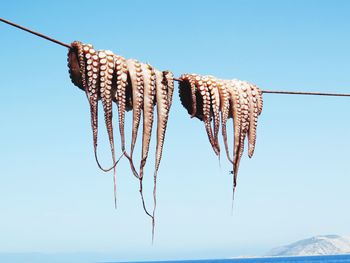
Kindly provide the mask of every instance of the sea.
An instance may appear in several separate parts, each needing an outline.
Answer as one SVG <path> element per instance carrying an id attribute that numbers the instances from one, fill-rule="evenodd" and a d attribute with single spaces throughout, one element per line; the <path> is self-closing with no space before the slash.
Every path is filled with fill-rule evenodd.
<path id="1" fill-rule="evenodd" d="M 142 262 L 145 263 L 323 263 L 327 262 L 332 263 L 350 263 L 350 254 L 345 255 L 341 255 L 323 256 L 307 256 L 285 257 L 274 257 L 252 258 L 245 258 L 223 259 L 199 260 L 195 260 L 173 261 L 164 261 Z"/>
<path id="2" fill-rule="evenodd" d="M 285 257 L 274 257 L 252 258 L 215 259 L 197 260 L 161 261 L 150 261 L 126 262 L 129 263 L 323 263 L 327 262 L 332 263 L 350 263 L 350 254 L 346 255 L 322 256 Z M 54 254 L 32 253 L 0 253 L 0 263 L 123 263 L 119 261 L 113 261 L 111 256 L 107 257 L 95 255 L 88 255 L 66 254 L 64 255 L 60 254 L 52 255 Z"/>

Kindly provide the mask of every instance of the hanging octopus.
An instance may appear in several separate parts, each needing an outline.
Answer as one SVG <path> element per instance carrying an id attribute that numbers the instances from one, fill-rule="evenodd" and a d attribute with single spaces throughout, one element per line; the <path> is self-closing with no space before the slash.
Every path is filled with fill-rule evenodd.
<path id="1" fill-rule="evenodd" d="M 233 164 L 233 197 L 236 188 L 238 171 L 240 162 L 244 149 L 244 142 L 247 135 L 248 137 L 248 157 L 253 157 L 256 141 L 256 133 L 258 116 L 261 114 L 263 105 L 262 91 L 256 86 L 244 81 L 234 80 L 221 80 L 211 76 L 202 76 L 195 74 L 183 74 L 180 78 L 179 93 L 182 105 L 186 108 L 191 117 L 196 117 L 204 122 L 209 141 L 216 155 L 219 155 L 220 151 L 218 140 L 218 135 L 220 123 L 220 112 L 221 114 L 221 123 L 222 135 L 228 160 Z M 229 118 L 233 118 L 234 136 L 233 157 L 230 156 L 227 138 L 226 122 Z M 210 125 L 213 119 L 213 127 Z"/>
<path id="2" fill-rule="evenodd" d="M 97 51 L 90 45 L 76 41 L 71 44 L 71 48 L 68 53 L 68 64 L 70 76 L 73 83 L 85 92 L 89 102 L 93 135 L 93 142 L 95 158 L 99 168 L 106 172 L 114 169 L 114 199 L 116 205 L 116 166 L 123 155 L 128 159 L 133 175 L 140 180 L 140 191 L 144 210 L 152 219 L 152 240 L 154 235 L 156 198 L 156 181 L 162 155 L 166 130 L 174 87 L 174 78 L 172 73 L 168 71 L 160 71 L 155 69 L 149 64 L 142 63 L 133 59 L 126 59 L 107 50 Z M 154 116 L 154 108 L 157 104 L 157 132 L 153 195 L 154 199 L 154 206 L 152 214 L 147 211 L 142 193 L 142 182 L 150 145 Z M 98 115 L 98 103 L 101 99 L 104 112 L 105 122 L 108 134 L 113 163 L 110 168 L 102 168 L 97 156 Z M 115 154 L 113 130 L 113 101 L 117 104 L 122 156 L 117 160 Z M 139 172 L 135 167 L 133 157 L 141 119 L 143 120 L 142 143 L 142 149 Z M 130 149 L 129 154 L 126 150 L 125 135 L 125 112 L 132 110 L 132 132 Z"/>

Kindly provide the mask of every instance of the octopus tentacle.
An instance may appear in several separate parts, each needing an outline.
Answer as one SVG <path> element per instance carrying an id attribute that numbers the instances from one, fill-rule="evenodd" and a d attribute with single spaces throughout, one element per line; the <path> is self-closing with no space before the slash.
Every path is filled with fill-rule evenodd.
<path id="1" fill-rule="evenodd" d="M 220 154 L 220 148 L 218 140 L 219 127 L 220 123 L 220 97 L 217 85 L 216 79 L 212 76 L 208 76 L 208 79 L 206 83 L 210 94 L 211 102 L 211 107 L 213 114 L 213 133 L 215 144 L 216 151 Z"/>
<path id="2" fill-rule="evenodd" d="M 245 82 L 239 81 L 237 88 L 238 88 L 241 108 L 241 123 L 240 128 L 241 128 L 239 141 L 238 152 L 235 152 L 234 167 L 234 188 L 236 187 L 237 183 L 237 179 L 239 166 L 241 158 L 243 154 L 244 148 L 244 141 L 249 128 L 249 100 L 248 96 L 247 91 L 250 87 Z"/>
<path id="3" fill-rule="evenodd" d="M 137 138 L 138 130 L 141 118 L 141 113 L 143 105 L 143 79 L 141 65 L 137 60 L 131 59 L 127 59 L 126 61 L 130 79 L 132 91 L 132 107 L 133 111 L 132 126 L 132 135 L 130 153 L 123 152 L 128 159 L 133 173 L 135 177 L 140 178 L 138 172 L 137 172 L 133 162 L 133 153 L 135 146 Z"/>
<path id="4" fill-rule="evenodd" d="M 132 159 L 134 148 L 136 143 L 138 130 L 141 117 L 140 118 L 142 109 L 144 93 L 143 86 L 143 78 L 141 65 L 138 61 L 134 60 L 130 63 L 134 65 L 135 75 L 134 75 L 130 73 L 130 74 L 132 82 L 133 92 L 133 117 L 132 138 L 130 154 L 130 155 Z M 129 69 L 130 69 L 130 65 L 128 60 Z"/>
<path id="5" fill-rule="evenodd" d="M 251 87 L 248 90 L 248 95 L 250 104 L 249 107 L 249 120 L 248 141 L 248 155 L 250 159 L 253 156 L 255 147 L 256 140 L 256 136 L 258 111 L 258 92 L 257 87 L 251 84 L 247 84 Z"/>
<path id="6" fill-rule="evenodd" d="M 144 92 L 143 115 L 143 126 L 142 149 L 142 153 L 139 176 L 141 180 L 143 177 L 143 171 L 148 155 L 152 130 L 153 122 L 154 103 L 155 99 L 155 73 L 153 68 L 151 65 L 142 63 L 141 66 L 143 75 L 144 87 Z"/>
<path id="7" fill-rule="evenodd" d="M 168 105 L 169 109 L 171 108 L 172 104 L 173 95 L 174 89 L 174 80 L 173 82 L 174 77 L 173 73 L 169 71 L 163 71 L 163 76 L 164 74 L 167 83 L 168 97 Z"/>
<path id="8" fill-rule="evenodd" d="M 170 89 L 173 89 L 174 85 L 174 78 L 172 73 L 168 71 L 162 72 L 157 70 L 155 71 L 156 77 L 156 90 L 157 112 L 157 132 L 156 155 L 155 162 L 154 181 L 154 185 L 153 194 L 154 204 L 152 216 L 153 216 L 152 225 L 152 242 L 154 238 L 155 220 L 155 214 L 157 202 L 156 203 L 157 174 L 159 169 L 164 143 L 165 136 L 171 103 L 172 95 L 168 93 Z"/>
<path id="9" fill-rule="evenodd" d="M 234 140 L 233 163 L 232 161 L 233 167 L 233 196 L 232 200 L 234 199 L 234 195 L 236 186 L 236 179 L 238 171 L 237 161 L 239 154 L 240 147 L 241 127 L 241 122 L 242 116 L 241 111 L 241 104 L 239 92 L 236 85 L 236 81 L 232 80 L 234 81 L 225 81 L 228 86 L 229 99 L 230 103 L 231 114 L 233 119 L 234 136 Z"/>
<path id="10" fill-rule="evenodd" d="M 169 113 L 171 105 L 171 100 L 172 98 L 168 91 L 174 87 L 174 77 L 172 73 L 168 71 L 162 72 L 156 70 L 156 90 L 157 112 L 157 140 L 156 153 L 155 170 L 158 171 L 162 155 L 166 129 L 169 116 Z"/>
<path id="11" fill-rule="evenodd" d="M 222 134 L 225 147 L 226 155 L 228 159 L 233 164 L 233 160 L 230 156 L 228 144 L 227 139 L 227 133 L 226 124 L 229 116 L 230 106 L 230 102 L 228 89 L 228 85 L 226 82 L 222 81 L 218 81 L 218 86 L 220 98 L 220 102 L 221 120 Z"/>
<path id="12" fill-rule="evenodd" d="M 130 163 L 132 171 L 135 177 L 139 178 L 138 174 L 133 163 L 131 157 L 127 153 L 125 149 L 125 112 L 130 110 L 132 95 L 129 90 L 132 90 L 132 86 L 129 82 L 131 77 L 128 78 L 128 67 L 126 59 L 118 55 L 114 55 L 115 66 L 114 71 L 115 69 L 116 85 L 116 90 L 114 98 L 117 104 L 118 110 L 118 115 L 119 129 L 121 141 L 121 148 L 123 155 L 127 157 Z"/>
<path id="13" fill-rule="evenodd" d="M 167 87 L 164 82 L 163 77 L 163 72 L 157 70 L 155 71 L 156 79 L 156 90 L 157 112 L 157 135 L 156 154 L 155 167 L 155 171 L 158 171 L 160 164 L 162 153 L 165 133 L 167 124 L 169 109 L 167 89 Z"/>
<path id="14" fill-rule="evenodd" d="M 258 111 L 258 115 L 260 115 L 262 111 L 263 107 L 263 98 L 262 91 L 258 88 L 255 86 L 255 87 L 258 91 L 257 101 Z"/>
<path id="15" fill-rule="evenodd" d="M 98 165 L 100 169 L 104 170 L 100 164 L 97 157 L 97 144 L 98 122 L 98 100 L 100 96 L 98 88 L 99 76 L 99 60 L 96 52 L 93 48 L 88 46 L 89 45 L 84 45 L 83 49 L 85 56 L 87 66 L 86 67 L 86 73 L 88 77 L 87 85 L 88 89 L 88 98 L 90 103 L 91 121 L 92 128 L 93 132 L 93 139 L 95 158 Z"/>
<path id="16" fill-rule="evenodd" d="M 191 89 L 190 88 L 192 100 L 192 109 L 191 118 L 193 118 L 196 114 L 197 113 L 196 92 L 197 89 L 195 84 L 195 74 L 189 74 L 191 75 L 186 74 L 185 76 L 184 74 L 184 78 L 187 78 L 189 82 Z"/>
<path id="17" fill-rule="evenodd" d="M 99 80 L 101 98 L 104 111 L 104 115 L 109 139 L 112 156 L 113 164 L 116 163 L 115 159 L 114 138 L 113 133 L 113 129 L 112 116 L 113 118 L 112 109 L 112 83 L 114 71 L 114 59 L 112 51 L 99 51 L 98 53 L 100 69 L 100 82 Z M 114 192 L 115 208 L 116 206 L 116 169 L 114 166 L 113 171 L 114 188 Z"/>
<path id="18" fill-rule="evenodd" d="M 210 107 L 211 103 L 210 96 L 209 87 L 208 89 L 207 82 L 208 78 L 206 77 L 201 78 L 200 76 L 196 76 L 196 83 L 200 92 L 200 94 L 203 100 L 203 119 L 205 126 L 206 131 L 211 145 L 216 155 L 220 155 L 216 147 L 216 143 L 213 134 L 210 122 L 211 120 L 211 116 Z"/>
<path id="19" fill-rule="evenodd" d="M 121 141 L 121 148 L 122 152 L 125 152 L 125 122 L 126 100 L 126 88 L 128 83 L 127 82 L 127 66 L 125 58 L 124 58 L 120 56 L 114 55 L 114 63 L 115 61 L 114 69 L 116 77 L 116 86 L 115 99 L 117 103 L 118 111 L 118 117 L 119 129 Z"/>

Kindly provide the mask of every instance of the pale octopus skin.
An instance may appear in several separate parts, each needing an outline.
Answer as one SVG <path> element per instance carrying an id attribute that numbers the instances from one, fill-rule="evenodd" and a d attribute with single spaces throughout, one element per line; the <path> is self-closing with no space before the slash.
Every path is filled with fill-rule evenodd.
<path id="1" fill-rule="evenodd" d="M 151 65 L 140 62 L 134 59 L 126 59 L 107 50 L 96 51 L 91 45 L 75 41 L 71 45 L 68 55 L 68 64 L 71 81 L 86 93 L 90 106 L 91 120 L 91 124 L 93 132 L 93 143 L 95 156 L 98 166 L 104 171 L 114 170 L 114 192 L 116 201 L 116 177 L 115 168 L 120 159 L 116 160 L 115 155 L 113 132 L 113 127 L 112 102 L 116 102 L 118 109 L 118 120 L 122 155 L 126 156 L 129 160 L 132 172 L 140 181 L 140 189 L 144 207 L 147 214 L 152 217 L 152 233 L 154 233 L 154 218 L 156 202 L 156 180 L 162 155 L 167 124 L 172 101 L 174 86 L 174 75 L 169 71 L 161 71 L 154 69 Z M 142 194 L 142 181 L 152 135 L 152 129 L 154 118 L 154 108 L 157 104 L 157 119 L 156 146 L 154 174 L 154 206 L 152 215 L 146 210 Z M 98 100 L 102 101 L 108 135 L 112 154 L 113 164 L 110 168 L 103 168 L 100 164 L 97 157 L 98 113 Z M 142 149 L 139 172 L 136 169 L 133 160 L 133 155 L 137 138 L 138 131 L 141 118 L 143 118 Z M 132 110 L 133 114 L 131 143 L 129 154 L 126 150 L 125 135 L 125 112 Z"/>
<path id="2" fill-rule="evenodd" d="M 256 134 L 258 117 L 262 111 L 263 103 L 262 92 L 258 87 L 245 81 L 235 80 L 224 80 L 218 79 L 212 76 L 203 76 L 196 74 L 183 74 L 180 78 L 179 93 L 182 104 L 187 110 L 191 117 L 196 117 L 204 122 L 209 141 L 216 155 L 220 154 L 220 149 L 218 141 L 219 121 L 219 115 L 221 112 L 221 121 L 222 135 L 228 160 L 233 164 L 233 194 L 236 188 L 239 165 L 244 149 L 244 140 L 248 134 L 248 157 L 253 157 L 256 141 Z M 233 118 L 234 133 L 233 144 L 233 157 L 230 156 L 227 138 L 226 122 L 229 118 Z M 213 132 L 211 126 L 211 120 L 213 120 Z"/>

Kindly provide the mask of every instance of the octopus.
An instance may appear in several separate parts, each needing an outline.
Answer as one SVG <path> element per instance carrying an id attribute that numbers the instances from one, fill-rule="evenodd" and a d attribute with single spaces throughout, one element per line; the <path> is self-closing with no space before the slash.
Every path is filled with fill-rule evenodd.
<path id="1" fill-rule="evenodd" d="M 156 182 L 163 151 L 166 130 L 174 89 L 174 75 L 169 71 L 160 71 L 154 68 L 149 64 L 140 62 L 134 59 L 127 59 L 108 50 L 95 50 L 92 45 L 74 41 L 68 53 L 68 64 L 70 77 L 73 84 L 85 92 L 89 103 L 94 152 L 97 164 L 100 169 L 107 172 L 113 169 L 114 193 L 114 202 L 116 207 L 117 186 L 116 167 L 121 158 L 125 156 L 129 161 L 132 173 L 140 182 L 140 192 L 144 211 L 152 218 L 152 241 L 154 237 L 156 201 Z M 144 169 L 148 158 L 154 119 L 154 110 L 157 106 L 157 122 L 155 164 L 153 178 L 154 182 L 153 193 L 153 213 L 148 212 L 145 203 L 142 184 L 144 176 Z M 98 159 L 97 152 L 98 124 L 98 101 L 102 102 L 105 124 L 107 130 L 113 163 L 111 167 L 103 168 Z M 121 151 L 121 155 L 116 161 L 113 128 L 113 102 L 117 104 Z M 125 133 L 125 116 L 127 111 L 132 111 L 132 129 L 130 151 L 126 152 Z M 142 120 L 142 146 L 139 171 L 134 164 L 134 152 L 141 120 Z M 209 101 L 206 106 L 209 107 Z"/>
<path id="2" fill-rule="evenodd" d="M 256 141 L 256 136 L 258 117 L 262 111 L 263 103 L 262 92 L 257 86 L 245 81 L 235 80 L 224 80 L 218 79 L 212 76 L 201 76 L 197 74 L 183 74 L 180 78 L 179 93 L 181 102 L 192 118 L 193 116 L 204 122 L 205 129 L 210 143 L 216 155 L 220 155 L 220 149 L 218 139 L 219 127 L 221 123 L 223 141 L 227 158 L 233 167 L 233 200 L 237 182 L 238 172 L 240 163 L 244 150 L 244 143 L 247 136 L 248 138 L 248 155 L 251 159 L 254 153 Z M 233 157 L 231 157 L 228 144 L 226 127 L 228 119 L 232 118 L 234 131 L 233 140 Z M 213 121 L 213 127 L 210 125 Z"/>

